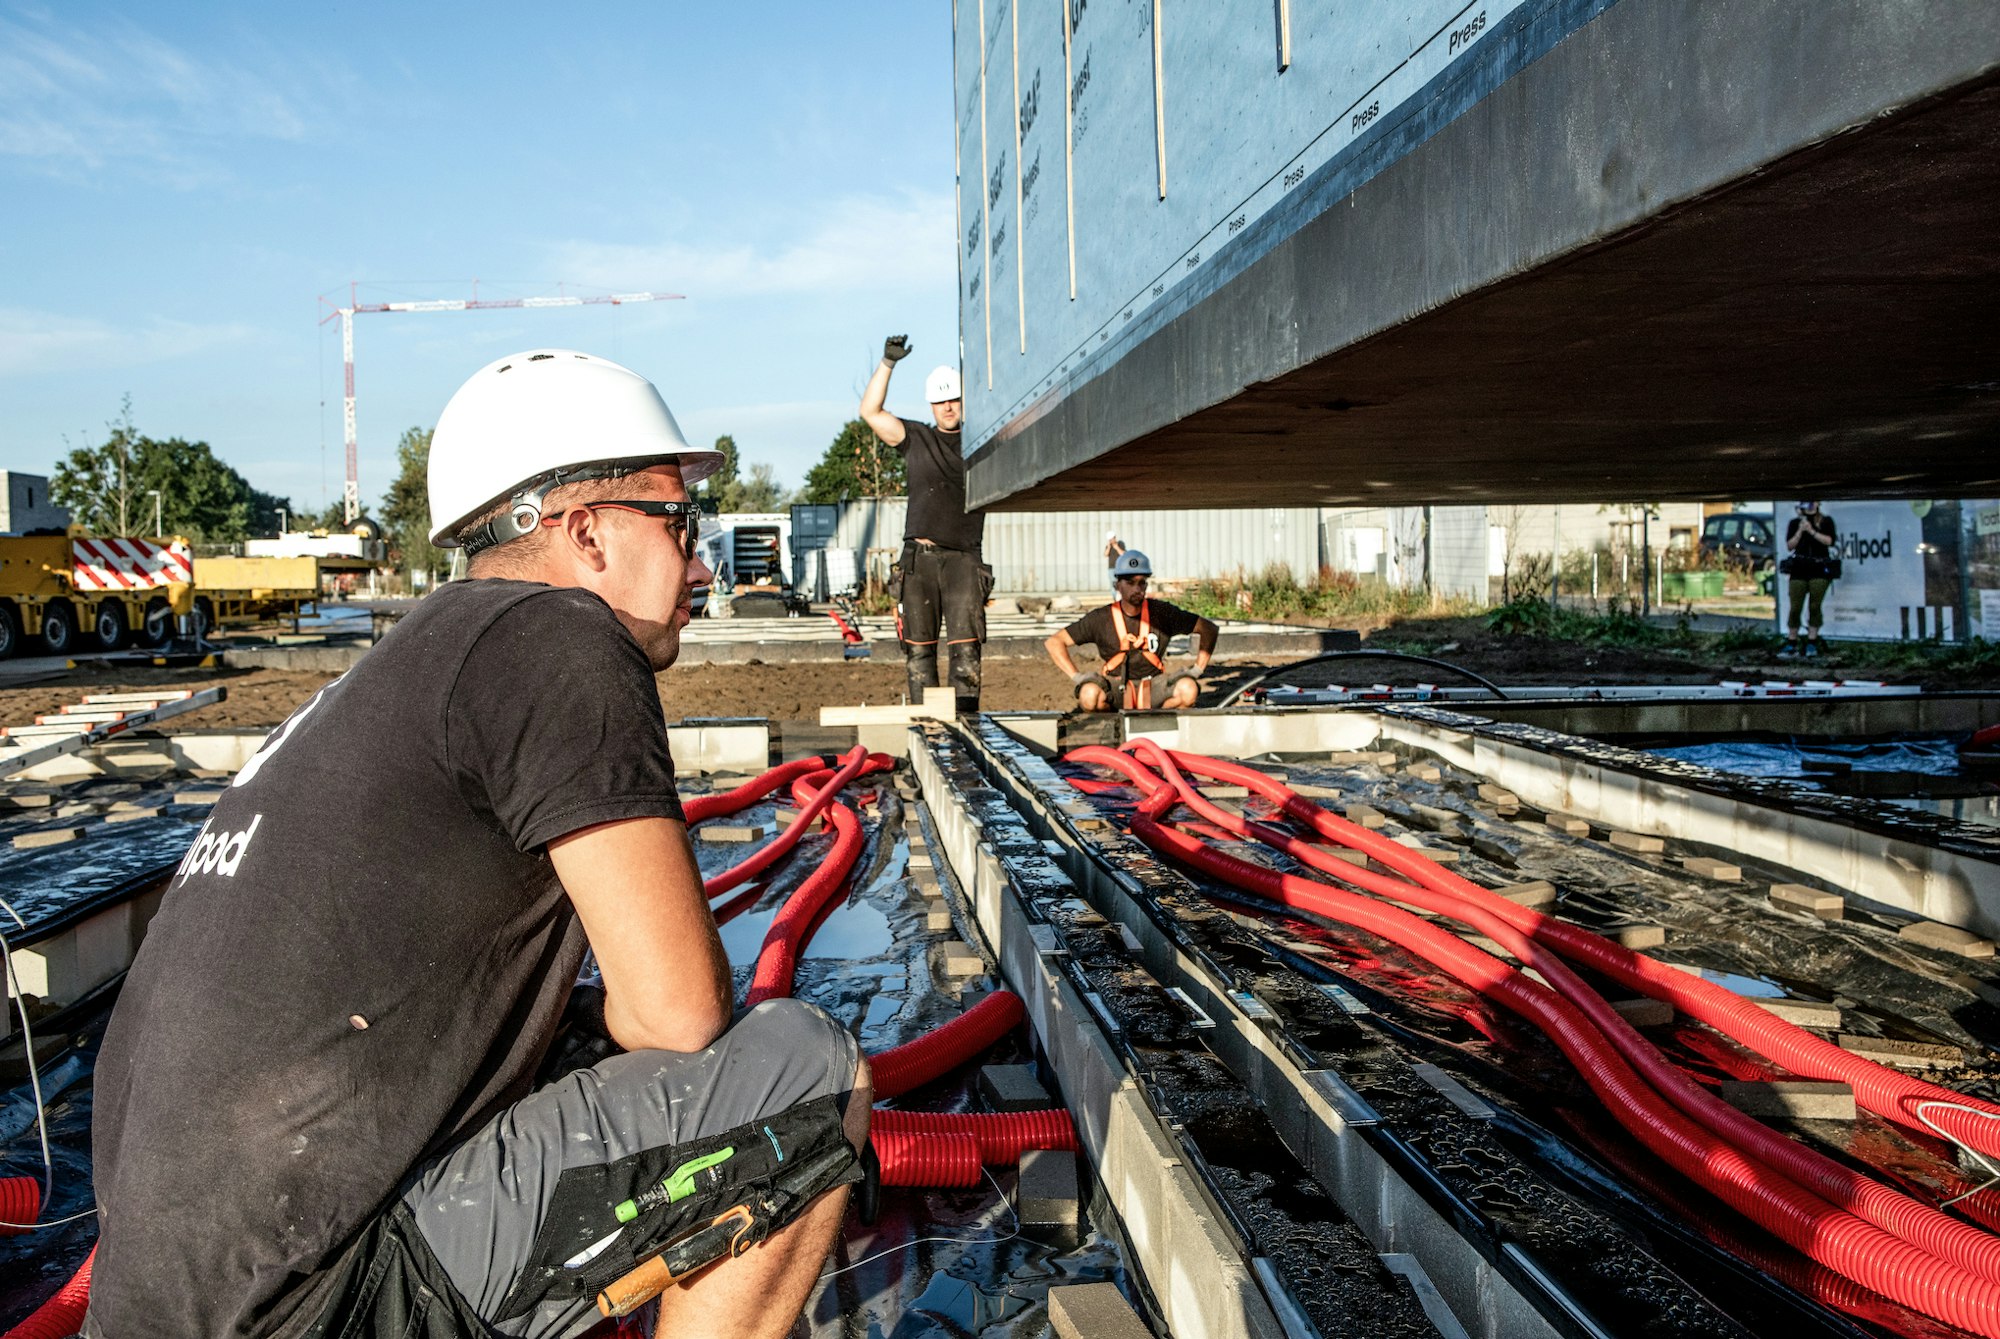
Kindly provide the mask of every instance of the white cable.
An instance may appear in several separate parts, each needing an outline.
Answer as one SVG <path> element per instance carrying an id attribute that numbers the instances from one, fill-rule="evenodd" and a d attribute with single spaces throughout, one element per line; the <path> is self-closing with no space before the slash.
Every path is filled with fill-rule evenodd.
<path id="1" fill-rule="evenodd" d="M 1021 1236 L 1021 1224 L 1018 1212 L 989 1170 L 982 1167 L 982 1173 L 993 1186 L 1002 1203 L 1006 1205 L 1013 1220 L 1013 1230 L 1005 1236 L 964 1238 L 933 1236 L 915 1238 L 908 1242 L 874 1253 L 846 1266 L 826 1272 L 819 1276 L 820 1283 L 876 1260 L 927 1243 L 939 1243 L 972 1245 L 987 1244 L 998 1245 Z"/>
<path id="2" fill-rule="evenodd" d="M 1921 1122 L 1942 1138 L 1967 1154 L 1991 1175 L 1986 1181 L 1959 1195 L 1943 1201 L 1940 1207 L 1949 1207 L 1963 1200 L 2000 1184 L 2000 1168 L 1984 1153 L 1943 1129 L 1926 1114 L 1926 1107 L 1942 1107 L 1990 1120 L 2000 1120 L 2000 1115 L 1946 1099 L 1923 1099 L 1914 1104 L 1915 1113 Z"/>
<path id="3" fill-rule="evenodd" d="M 35 1231 L 60 1226 L 94 1216 L 100 1211 L 94 1207 L 87 1210 L 58 1219 L 29 1224 L 11 1223 L 0 1221 L 0 1228 L 6 1228 L 18 1231 Z"/>
<path id="4" fill-rule="evenodd" d="M 5 985 L 16 1004 L 21 1021 L 26 1061 L 36 1112 L 35 1120 L 43 1162 L 42 1205 L 47 1206 L 53 1200 L 53 1163 L 47 1129 L 46 1114 L 32 1029 L 23 992 L 20 987 L 12 961 L 12 950 L 4 935 L 0 933 L 0 957 L 5 959 Z M 28 925 L 10 902 L 0 897 L 0 905 L 24 931 Z"/>

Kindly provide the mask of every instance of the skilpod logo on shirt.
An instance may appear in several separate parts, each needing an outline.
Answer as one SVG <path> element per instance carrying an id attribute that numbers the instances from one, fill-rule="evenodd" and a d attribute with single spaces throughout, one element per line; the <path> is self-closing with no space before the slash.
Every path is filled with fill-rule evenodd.
<path id="1" fill-rule="evenodd" d="M 263 817 L 261 813 L 254 816 L 247 828 L 235 833 L 209 833 L 213 818 L 206 822 L 196 840 L 175 872 L 183 885 L 188 878 L 196 874 L 214 873 L 233 878 Z"/>

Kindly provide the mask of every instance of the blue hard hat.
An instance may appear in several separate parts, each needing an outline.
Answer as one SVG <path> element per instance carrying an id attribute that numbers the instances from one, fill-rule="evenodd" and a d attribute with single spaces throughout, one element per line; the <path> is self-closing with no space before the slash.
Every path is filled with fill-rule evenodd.
<path id="1" fill-rule="evenodd" d="M 1118 555 L 1112 566 L 1112 574 L 1114 581 L 1133 576 L 1152 576 L 1152 568 L 1146 554 L 1135 549 L 1127 549 Z"/>

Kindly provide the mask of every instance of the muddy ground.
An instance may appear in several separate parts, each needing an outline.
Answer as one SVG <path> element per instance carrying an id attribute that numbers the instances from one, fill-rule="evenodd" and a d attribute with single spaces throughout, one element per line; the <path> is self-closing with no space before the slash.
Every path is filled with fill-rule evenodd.
<path id="1" fill-rule="evenodd" d="M 1595 645 L 1488 633 L 1481 618 L 1406 622 L 1373 634 L 1366 643 L 1428 653 L 1504 684 L 1645 684 L 1712 683 L 1724 678 L 1841 678 L 1841 655 L 1814 662 L 1783 662 L 1762 656 L 1706 657 L 1669 650 Z M 778 721 L 816 722 L 821 705 L 888 704 L 901 700 L 904 680 L 901 662 L 892 653 L 847 663 L 696 665 L 669 670 L 661 676 L 661 695 L 669 720 L 690 716 L 762 716 Z M 24 723 L 89 694 L 171 685 L 177 687 L 228 686 L 229 700 L 171 723 L 173 729 L 264 728 L 274 727 L 332 675 L 262 670 L 149 670 L 81 671 L 0 692 L 0 724 Z M 984 706 L 1004 710 L 1067 710 L 1071 704 L 1069 685 L 1045 658 L 991 658 L 985 664 Z M 1448 671 L 1382 659 L 1349 660 L 1297 677 L 1298 683 L 1454 683 Z M 1205 683 L 1200 705 L 1213 705 L 1240 683 L 1272 666 L 1264 661 L 1217 662 Z M 1864 675 L 1935 689 L 2000 688 L 1994 676 Z"/>

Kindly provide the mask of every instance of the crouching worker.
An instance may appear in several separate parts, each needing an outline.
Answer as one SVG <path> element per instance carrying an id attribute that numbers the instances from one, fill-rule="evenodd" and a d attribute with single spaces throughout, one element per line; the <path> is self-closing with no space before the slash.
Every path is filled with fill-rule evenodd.
<path id="1" fill-rule="evenodd" d="M 470 572 L 422 602 L 359 663 L 300 707 L 236 776 L 177 872 L 118 1001 L 96 1070 L 95 1175 L 101 1226 L 86 1336 L 574 1336 L 598 1320 L 601 1291 L 635 1305 L 658 1288 L 661 1333 L 779 1337 L 799 1314 L 836 1234 L 871 1106 L 868 1072 L 848 1031 L 808 1004 L 776 1000 L 731 1021 L 731 978 L 685 828 L 655 675 L 675 662 L 693 591 L 712 576 L 695 555 L 700 511 L 688 492 L 720 459 L 690 447 L 653 385 L 622 366 L 563 350 L 503 358 L 472 376 L 441 413 L 428 462 L 432 542 L 466 550 Z M 603 980 L 601 1060 L 586 1067 L 544 1066 L 588 949 Z M 745 1212 L 722 1233 L 702 1231 L 739 1205 Z"/>
<path id="2" fill-rule="evenodd" d="M 1125 548 L 1114 557 L 1112 570 L 1117 598 L 1047 638 L 1044 645 L 1053 663 L 1072 679 L 1079 708 L 1089 711 L 1134 710 L 1175 710 L 1193 707 L 1199 693 L 1199 677 L 1209 666 L 1218 635 L 1215 623 L 1164 601 L 1147 598 L 1152 569 L 1145 553 Z M 1166 672 L 1162 652 L 1172 637 L 1191 632 L 1196 636 L 1197 649 L 1193 672 Z M 1079 671 L 1070 652 L 1073 646 L 1094 643 L 1104 661 L 1097 671 Z"/>

